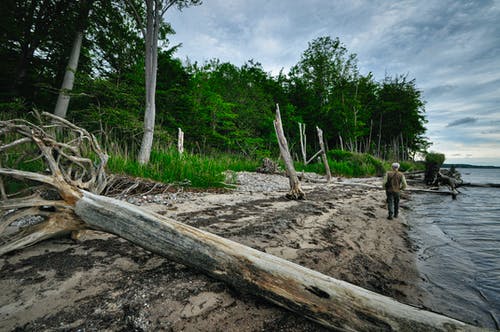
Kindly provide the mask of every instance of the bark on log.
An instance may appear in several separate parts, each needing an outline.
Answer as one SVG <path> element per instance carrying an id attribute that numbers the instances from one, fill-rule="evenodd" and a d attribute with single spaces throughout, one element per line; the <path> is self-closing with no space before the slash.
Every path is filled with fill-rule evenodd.
<path id="1" fill-rule="evenodd" d="M 52 175 L 45 175 L 5 168 L 0 168 L 0 176 L 20 178 L 39 182 L 58 190 L 58 195 L 50 199 L 35 195 L 26 197 L 25 202 L 20 198 L 2 200 L 0 209 L 12 211 L 1 215 L 0 230 L 0 255 L 52 236 L 83 229 L 95 229 L 115 234 L 146 249 L 202 271 L 233 286 L 237 289 L 253 293 L 328 327 L 343 331 L 477 331 L 477 328 L 454 319 L 413 307 L 345 282 L 330 277 L 280 258 L 267 254 L 118 200 L 87 191 L 81 187 L 99 192 L 100 185 L 92 185 L 84 181 L 74 181 L 81 175 L 66 172 L 66 179 L 61 172 L 58 161 L 52 158 L 53 149 L 62 146 L 43 133 L 42 128 L 21 121 L 22 125 L 17 123 L 0 121 L 0 134 L 14 130 L 18 134 L 26 135 L 36 143 L 50 167 Z M 11 236 L 5 232 L 20 215 L 36 211 L 47 219 Z M 51 203 L 54 212 L 47 217 L 48 211 L 41 211 L 35 207 Z M 91 164 L 87 166 L 102 171 L 102 165 Z M 65 121 L 50 116 L 56 123 L 67 125 Z M 102 176 L 94 176 L 91 181 L 98 181 Z M 74 153 L 78 152 L 75 146 L 71 146 Z M 88 133 L 80 129 L 87 137 Z M 40 137 L 34 136 L 35 131 Z"/>
<path id="2" fill-rule="evenodd" d="M 205 272 L 217 279 L 222 280 L 232 285 L 237 289 L 256 294 L 325 326 L 344 331 L 372 331 L 376 330 L 397 331 L 474 331 L 474 327 L 450 318 L 403 304 L 392 299 L 330 277 L 288 261 L 256 250 L 162 216 L 144 210 L 128 203 L 82 191 L 82 195 L 75 205 L 75 213 L 90 227 L 115 234 L 151 251 Z"/>

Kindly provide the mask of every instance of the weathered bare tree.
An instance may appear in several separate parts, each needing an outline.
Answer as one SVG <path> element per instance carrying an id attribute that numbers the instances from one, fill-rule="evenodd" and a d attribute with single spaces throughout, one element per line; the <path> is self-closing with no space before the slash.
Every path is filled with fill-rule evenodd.
<path id="1" fill-rule="evenodd" d="M 304 165 L 308 165 L 310 163 L 317 157 L 321 154 L 321 150 L 317 152 L 311 157 L 307 160 L 307 153 L 306 148 L 307 144 L 305 128 L 307 126 L 304 124 L 299 122 L 299 132 L 301 148 L 302 157 L 303 159 Z"/>
<path id="2" fill-rule="evenodd" d="M 331 173 L 327 159 L 325 146 L 324 145 L 323 132 L 320 128 L 316 126 L 317 134 L 320 147 L 320 150 L 316 153 L 308 160 L 307 157 L 306 147 L 307 145 L 305 128 L 305 124 L 299 122 L 299 132 L 302 156 L 304 164 L 307 165 L 319 155 L 321 155 L 323 163 L 325 167 L 325 171 L 327 178 L 327 182 L 330 182 L 332 177 Z"/>
<path id="3" fill-rule="evenodd" d="M 95 138 L 86 131 L 63 119 L 44 112 L 41 116 L 48 124 L 36 124 L 23 120 L 0 121 L 0 148 L 2 164 L 0 175 L 3 179 L 2 190 L 5 194 L 0 202 L 0 255 L 31 245 L 44 239 L 85 229 L 99 230 L 117 235 L 153 252 L 202 271 L 241 290 L 253 293 L 330 328 L 343 331 L 475 331 L 477 328 L 447 317 L 400 303 L 392 299 L 327 276 L 274 256 L 256 250 L 118 200 L 99 195 L 106 183 L 104 168 L 108 157 L 99 147 Z M 25 170 L 38 161 L 44 174 Z M 11 188 L 16 179 L 19 187 Z"/>
<path id="4" fill-rule="evenodd" d="M 288 198 L 293 199 L 304 199 L 305 195 L 301 188 L 300 182 L 294 167 L 292 158 L 289 149 L 282 125 L 281 116 L 278 103 L 276 106 L 276 114 L 274 122 L 274 126 L 276 133 L 281 155 L 285 164 L 286 169 L 286 173 L 289 179 L 290 187 L 290 191 L 287 195 Z"/>
<path id="5" fill-rule="evenodd" d="M 325 172 L 327 177 L 327 182 L 330 182 L 332 177 L 326 153 L 326 150 L 324 145 L 323 132 L 319 127 L 316 127 L 317 131 L 318 139 L 320 147 L 320 150 L 322 158 L 323 163 L 325 168 Z"/>

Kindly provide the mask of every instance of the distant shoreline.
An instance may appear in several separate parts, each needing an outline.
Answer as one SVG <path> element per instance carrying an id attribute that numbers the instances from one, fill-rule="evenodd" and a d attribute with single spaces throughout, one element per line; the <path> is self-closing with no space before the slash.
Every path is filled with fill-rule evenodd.
<path id="1" fill-rule="evenodd" d="M 449 163 L 451 164 L 444 164 L 443 163 L 442 168 L 449 168 L 452 166 L 454 166 L 456 168 L 471 168 L 490 169 L 500 169 L 500 167 L 498 166 L 485 166 L 466 164 L 455 164 Z"/>

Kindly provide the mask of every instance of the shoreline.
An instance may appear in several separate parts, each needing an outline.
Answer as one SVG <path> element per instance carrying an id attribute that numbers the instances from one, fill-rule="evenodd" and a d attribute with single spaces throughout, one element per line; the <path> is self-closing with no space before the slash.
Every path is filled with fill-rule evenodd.
<path id="1" fill-rule="evenodd" d="M 10 330 L 18 327 L 28 330 L 59 328 L 87 328 L 112 329 L 133 328 L 145 330 L 203 330 L 208 331 L 225 330 L 256 331 L 260 330 L 323 331 L 322 327 L 254 296 L 242 293 L 187 267 L 150 253 L 113 236 L 97 232 L 88 232 L 77 242 L 67 239 L 51 240 L 0 258 L 0 288 L 9 290 L 0 295 L 0 330 Z M 426 293 L 417 287 L 419 275 L 416 264 L 416 252 L 408 235 L 405 217 L 408 202 L 403 199 L 401 218 L 392 221 L 386 220 L 385 193 L 378 189 L 346 184 L 359 183 L 380 186 L 381 178 L 351 179 L 336 178 L 329 185 L 318 175 L 307 174 L 302 184 L 307 199 L 303 201 L 291 201 L 284 198 L 289 180 L 281 175 L 238 172 L 238 189 L 226 193 L 182 192 L 159 195 L 126 197 L 127 200 L 161 214 L 299 264 L 414 306 L 421 307 Z"/>

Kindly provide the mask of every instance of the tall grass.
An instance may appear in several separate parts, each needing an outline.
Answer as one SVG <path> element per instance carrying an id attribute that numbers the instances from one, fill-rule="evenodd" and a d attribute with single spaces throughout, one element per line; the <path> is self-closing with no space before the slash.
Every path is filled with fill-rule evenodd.
<path id="1" fill-rule="evenodd" d="M 108 170 L 113 173 L 120 173 L 135 177 L 145 178 L 166 183 L 179 183 L 188 184 L 193 187 L 200 188 L 205 188 L 224 187 L 226 179 L 225 172 L 229 170 L 237 172 L 240 171 L 255 171 L 259 164 L 258 160 L 253 160 L 234 155 L 197 155 L 186 153 L 181 155 L 173 149 L 164 151 L 152 151 L 150 161 L 147 165 L 141 165 L 134 159 L 121 155 L 111 155 L 108 164 Z"/>
<path id="2" fill-rule="evenodd" d="M 385 171 L 383 161 L 380 160 L 368 154 L 353 153 L 340 150 L 331 150 L 327 152 L 327 157 L 331 173 L 335 176 L 355 177 L 374 176 L 381 176 Z M 322 163 L 315 163 L 305 166 L 298 164 L 297 169 L 309 172 L 315 172 L 320 174 L 324 174 L 325 170 Z"/>
<path id="3" fill-rule="evenodd" d="M 364 154 L 356 153 L 340 150 L 331 150 L 327 152 L 328 161 L 331 172 L 333 176 L 355 177 L 378 176 L 382 176 L 385 172 L 391 168 L 391 162 L 382 160 L 365 153 Z M 297 171 L 313 172 L 321 174 L 326 173 L 322 163 L 315 163 L 304 166 L 303 163 L 296 163 L 295 167 Z M 419 169 L 423 169 L 423 165 L 421 164 L 409 161 L 400 162 L 402 171 L 407 171 Z"/>

